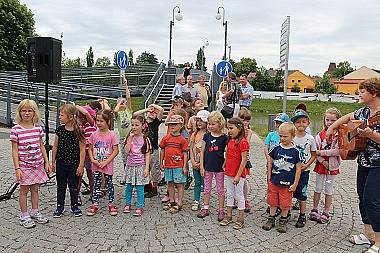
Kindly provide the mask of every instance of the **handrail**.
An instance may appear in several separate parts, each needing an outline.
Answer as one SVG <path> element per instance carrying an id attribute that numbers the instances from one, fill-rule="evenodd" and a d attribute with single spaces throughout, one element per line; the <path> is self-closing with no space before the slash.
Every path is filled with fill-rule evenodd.
<path id="1" fill-rule="evenodd" d="M 151 92 L 150 89 L 153 85 L 153 84 L 157 78 L 163 70 L 165 68 L 165 64 L 163 63 L 161 63 L 158 68 L 154 75 L 142 93 L 143 96 L 146 97 L 148 92 Z M 158 81 L 160 79 L 159 77 Z M 154 89 L 155 88 L 151 89 L 154 90 Z"/>
<path id="2" fill-rule="evenodd" d="M 144 108 L 147 108 L 147 103 L 148 105 L 149 100 L 153 94 L 153 93 L 155 90 L 157 86 L 162 79 L 163 75 L 167 72 L 165 71 L 163 71 L 157 81 L 155 85 L 148 96 L 144 103 Z M 163 84 L 160 90 L 161 93 L 162 87 L 164 86 Z M 157 97 L 156 98 L 154 101 L 156 101 Z"/>

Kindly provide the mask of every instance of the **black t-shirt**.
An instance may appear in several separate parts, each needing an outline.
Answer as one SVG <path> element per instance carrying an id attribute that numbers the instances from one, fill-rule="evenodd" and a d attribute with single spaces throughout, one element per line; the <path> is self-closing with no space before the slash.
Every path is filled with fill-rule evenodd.
<path id="1" fill-rule="evenodd" d="M 57 128 L 55 132 L 59 139 L 58 140 L 58 145 L 56 157 L 56 160 L 63 162 L 67 164 L 79 165 L 80 159 L 80 154 L 79 141 L 74 132 L 75 131 L 70 131 L 66 130 L 65 126 L 63 125 L 62 125 Z"/>
<path id="2" fill-rule="evenodd" d="M 162 122 L 157 118 L 155 118 L 152 122 L 148 122 L 148 127 L 149 131 L 148 133 L 148 137 L 151 143 L 153 149 L 158 149 L 159 147 L 158 142 L 159 136 L 158 131 L 159 133 L 159 127 Z"/>
<path id="3" fill-rule="evenodd" d="M 222 136 L 216 137 L 212 136 L 211 133 L 206 133 L 203 138 L 203 142 L 204 140 L 205 142 L 204 165 L 205 171 L 212 172 L 223 172 L 223 168 L 222 168 L 225 158 L 224 159 L 224 154 L 228 140 L 227 136 L 223 134 Z"/>

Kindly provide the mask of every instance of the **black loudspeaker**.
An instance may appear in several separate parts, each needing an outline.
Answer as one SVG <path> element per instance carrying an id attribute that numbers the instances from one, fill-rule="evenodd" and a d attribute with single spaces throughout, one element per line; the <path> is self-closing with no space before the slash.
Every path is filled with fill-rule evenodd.
<path id="1" fill-rule="evenodd" d="M 27 73 L 28 81 L 31 82 L 57 83 L 61 81 L 61 68 L 62 48 L 62 44 L 61 40 L 49 37 L 34 37 L 27 39 Z"/>

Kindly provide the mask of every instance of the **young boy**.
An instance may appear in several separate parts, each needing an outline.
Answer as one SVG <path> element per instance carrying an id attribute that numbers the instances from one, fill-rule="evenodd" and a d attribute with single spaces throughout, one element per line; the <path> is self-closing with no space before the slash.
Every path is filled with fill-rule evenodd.
<path id="1" fill-rule="evenodd" d="M 148 126 L 148 137 L 151 143 L 153 151 L 151 158 L 150 165 L 151 183 L 149 188 L 148 186 L 148 192 L 144 193 L 146 198 L 150 198 L 158 195 L 158 190 L 157 186 L 161 179 L 161 173 L 160 171 L 158 143 L 159 133 L 159 127 L 162 122 L 163 112 L 164 114 L 164 110 L 160 105 L 150 104 L 148 108 L 137 111 L 133 113 L 133 116 L 146 113 L 146 119 Z"/>
<path id="2" fill-rule="evenodd" d="M 316 157 L 316 143 L 314 137 L 306 132 L 306 130 L 310 124 L 309 117 L 307 112 L 301 109 L 297 109 L 294 114 L 291 120 L 294 124 L 296 128 L 296 134 L 293 142 L 296 146 L 299 151 L 302 165 L 302 171 L 298 185 L 296 190 L 293 196 L 300 202 L 300 214 L 297 221 L 296 226 L 297 228 L 301 228 L 305 226 L 306 222 L 306 210 L 307 190 L 309 178 L 310 169 L 310 165 L 315 161 Z"/>
<path id="3" fill-rule="evenodd" d="M 165 180 L 168 184 L 169 201 L 168 205 L 164 207 L 164 210 L 168 210 L 172 213 L 176 213 L 182 208 L 183 192 L 184 188 L 183 186 L 186 181 L 188 154 L 188 143 L 184 137 L 180 133 L 184 123 L 184 118 L 179 115 L 172 115 L 165 123 L 169 129 L 169 133 L 163 137 L 159 145 L 161 149 L 160 156 L 160 166 L 161 170 L 165 170 Z M 175 203 L 174 198 L 176 186 L 178 190 L 178 203 Z"/>
<path id="4" fill-rule="evenodd" d="M 265 230 L 269 230 L 275 226 L 275 217 L 278 206 L 281 209 L 281 217 L 278 226 L 277 231 L 283 233 L 287 231 L 286 225 L 288 220 L 287 216 L 292 204 L 293 191 L 294 192 L 298 184 L 301 172 L 301 163 L 299 151 L 297 150 L 292 141 L 295 136 L 295 126 L 291 123 L 286 122 L 280 125 L 279 130 L 280 139 L 281 143 L 269 151 L 270 163 L 268 163 L 268 169 L 267 173 L 268 179 L 268 185 L 267 202 L 270 207 L 270 213 L 267 222 L 261 227 Z"/>

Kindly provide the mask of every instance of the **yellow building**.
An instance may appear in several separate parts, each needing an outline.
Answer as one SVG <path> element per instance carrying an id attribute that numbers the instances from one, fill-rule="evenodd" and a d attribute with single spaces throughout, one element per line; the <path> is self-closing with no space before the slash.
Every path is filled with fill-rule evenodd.
<path id="1" fill-rule="evenodd" d="M 313 79 L 305 74 L 298 70 L 291 70 L 289 71 L 288 80 L 288 91 L 290 92 L 293 87 L 297 84 L 300 88 L 300 92 L 302 93 L 309 92 L 313 92 L 315 87 L 315 83 Z"/>
<path id="2" fill-rule="evenodd" d="M 337 87 L 338 93 L 348 94 L 353 95 L 358 94 L 358 89 L 360 82 L 361 82 L 366 79 L 377 77 L 375 78 L 380 78 L 380 71 L 375 70 L 369 68 L 365 66 L 362 66 L 362 67 L 346 75 L 340 80 L 334 81 L 334 85 Z"/>

